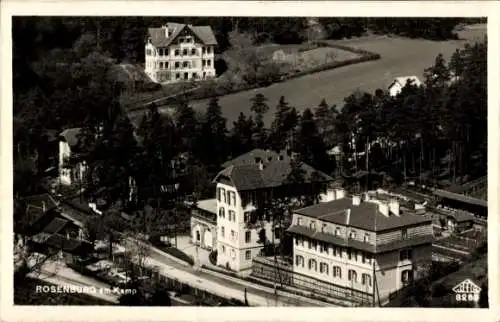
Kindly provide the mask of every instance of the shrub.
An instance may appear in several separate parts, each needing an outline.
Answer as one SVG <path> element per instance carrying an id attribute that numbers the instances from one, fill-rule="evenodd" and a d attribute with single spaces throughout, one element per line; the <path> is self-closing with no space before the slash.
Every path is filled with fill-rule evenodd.
<path id="1" fill-rule="evenodd" d="M 209 254 L 209 260 L 212 265 L 216 266 L 217 262 L 217 250 L 213 251 Z"/>

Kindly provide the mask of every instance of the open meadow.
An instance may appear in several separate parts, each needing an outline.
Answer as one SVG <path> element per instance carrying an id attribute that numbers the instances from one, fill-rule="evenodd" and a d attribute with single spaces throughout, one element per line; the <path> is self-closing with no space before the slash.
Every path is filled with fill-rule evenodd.
<path id="1" fill-rule="evenodd" d="M 220 97 L 219 102 L 228 121 L 228 126 L 232 128 L 232 123 L 242 111 L 249 115 L 250 99 L 257 93 L 261 93 L 268 98 L 270 109 L 265 118 L 266 124 L 270 124 L 274 116 L 275 108 L 281 95 L 284 96 L 289 103 L 301 111 L 307 108 L 315 108 L 324 97 L 329 104 L 341 105 L 344 98 L 357 89 L 372 92 L 379 88 L 386 88 L 395 77 L 411 75 L 422 77 L 425 69 L 433 65 L 435 57 L 440 53 L 444 54 L 445 59 L 449 59 L 455 50 L 463 47 L 464 43 L 480 39 L 486 34 L 486 26 L 479 25 L 459 31 L 460 40 L 434 41 L 419 39 L 410 39 L 398 37 L 376 36 L 363 37 L 356 39 L 333 41 L 332 42 L 381 54 L 381 59 L 352 65 L 316 73 L 274 84 L 268 87 L 236 93 Z M 205 110 L 209 100 L 194 101 L 190 103 L 196 110 Z"/>

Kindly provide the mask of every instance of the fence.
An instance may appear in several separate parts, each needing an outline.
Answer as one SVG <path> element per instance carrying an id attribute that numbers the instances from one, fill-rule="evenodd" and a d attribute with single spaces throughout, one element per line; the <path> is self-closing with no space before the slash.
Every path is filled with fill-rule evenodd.
<path id="1" fill-rule="evenodd" d="M 139 267 L 139 265 L 122 256 L 114 256 L 112 260 L 119 266 L 129 270 L 132 265 L 134 271 L 140 271 L 141 275 L 149 277 L 162 287 L 168 290 L 175 292 L 178 296 L 183 295 L 190 295 L 197 301 L 192 305 L 217 306 L 225 305 L 238 306 L 245 306 L 244 303 L 236 299 L 227 299 L 197 288 L 191 286 L 176 279 L 161 275 L 157 269 L 150 267 Z"/>
<path id="2" fill-rule="evenodd" d="M 351 306 L 369 306 L 373 305 L 373 295 L 329 283 L 294 272 L 292 267 L 286 265 L 281 263 L 276 264 L 271 260 L 263 258 L 254 258 L 252 268 L 252 276 L 259 278 L 270 280 L 281 285 L 295 287 L 301 289 L 312 291 L 313 294 L 338 299 Z"/>

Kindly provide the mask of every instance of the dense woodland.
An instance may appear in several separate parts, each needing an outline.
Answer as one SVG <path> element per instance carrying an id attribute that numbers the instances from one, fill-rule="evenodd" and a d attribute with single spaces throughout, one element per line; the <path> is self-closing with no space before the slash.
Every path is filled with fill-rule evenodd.
<path id="1" fill-rule="evenodd" d="M 141 61 L 146 27 L 165 23 L 164 18 L 62 18 L 14 18 L 13 25 L 14 53 L 13 57 L 14 97 L 13 115 L 14 191 L 17 199 L 40 191 L 38 183 L 47 167 L 58 164 L 53 161 L 58 152 L 54 137 L 66 128 L 81 127 L 80 146 L 72 162 L 85 161 L 90 169 L 82 183 L 89 198 L 102 197 L 110 209 L 102 220 L 90 223 L 88 229 L 95 237 L 126 229 L 160 235 L 179 220 L 180 201 L 189 195 L 199 198 L 213 197 L 214 191 L 211 181 L 224 161 L 255 148 L 283 150 L 333 177 L 348 176 L 359 170 L 383 172 L 397 184 L 413 178 L 434 184 L 441 179 L 459 182 L 463 177 L 473 178 L 486 174 L 487 146 L 487 41 L 466 46 L 455 52 L 448 63 L 438 54 L 434 64 L 426 70 L 425 84 L 419 88 L 408 84 L 397 98 L 382 90 L 371 93 L 354 92 L 345 99 L 341 110 L 318 97 L 318 105 L 300 111 L 284 96 L 277 102 L 272 102 L 258 92 L 248 104 L 248 113 L 242 113 L 234 124 L 227 124 L 216 97 L 211 99 L 203 113 L 194 112 L 188 100 L 180 99 L 174 116 L 161 115 L 153 105 L 138 124 L 132 124 L 119 104 L 120 87 L 108 77 L 115 60 Z M 326 38 L 339 38 L 360 35 L 367 31 L 437 39 L 448 39 L 461 19 L 446 19 L 320 18 L 319 22 L 327 32 Z M 212 25 L 223 49 L 229 45 L 229 33 L 235 29 L 250 34 L 255 41 L 290 43 L 307 40 L 307 20 L 303 18 L 268 19 L 260 18 L 182 18 L 173 20 Z M 132 223 L 125 223 L 119 213 L 111 209 L 124 209 L 132 213 L 140 213 Z M 272 125 L 267 129 L 262 118 L 273 104 L 277 107 Z M 131 176 L 137 184 L 137 193 L 131 201 L 128 189 Z M 343 153 L 338 160 L 326 153 L 337 145 Z M 15 222 L 23 221 L 24 211 L 16 206 Z M 167 192 L 161 188 L 179 182 L 178 190 Z M 367 152 L 367 156 L 352 157 L 355 152 Z M 302 179 L 298 171 L 292 179 L 299 183 Z M 357 145 L 349 145 L 353 137 Z"/>

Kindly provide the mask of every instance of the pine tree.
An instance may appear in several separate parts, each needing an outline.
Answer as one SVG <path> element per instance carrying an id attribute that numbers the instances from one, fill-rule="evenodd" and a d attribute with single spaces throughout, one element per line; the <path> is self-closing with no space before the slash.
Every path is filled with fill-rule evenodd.
<path id="1" fill-rule="evenodd" d="M 292 146 L 295 127 L 297 126 L 298 120 L 298 116 L 295 108 L 290 107 L 288 103 L 282 95 L 276 109 L 275 118 L 271 126 L 270 135 L 269 139 L 271 148 L 277 151 L 281 151 L 287 147 L 290 149 Z"/>
<path id="2" fill-rule="evenodd" d="M 266 143 L 268 135 L 267 131 L 265 128 L 264 119 L 264 115 L 268 112 L 269 108 L 267 104 L 267 98 L 259 92 L 255 97 L 251 99 L 252 104 L 250 109 L 254 114 L 254 122 L 255 126 L 253 135 L 254 141 L 255 146 L 259 148 L 266 148 Z"/>

